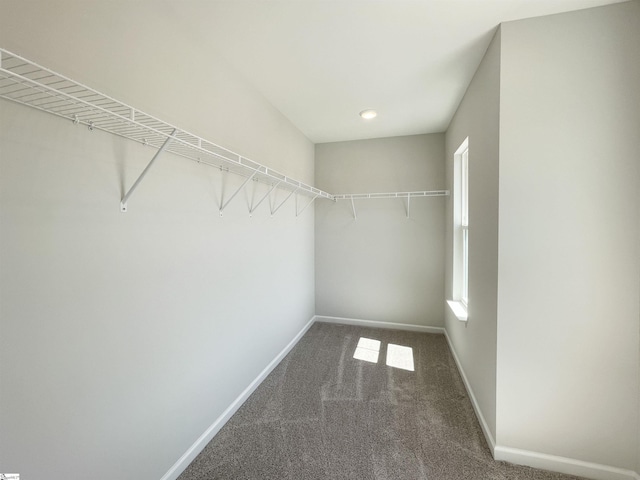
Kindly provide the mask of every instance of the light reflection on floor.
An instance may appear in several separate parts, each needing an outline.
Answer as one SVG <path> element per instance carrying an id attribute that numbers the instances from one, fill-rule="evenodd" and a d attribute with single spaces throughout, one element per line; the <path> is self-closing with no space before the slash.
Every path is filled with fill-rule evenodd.
<path id="1" fill-rule="evenodd" d="M 393 344 L 388 344 L 387 350 L 386 363 L 389 366 L 410 371 L 414 371 L 413 349 L 410 347 Z"/>
<path id="2" fill-rule="evenodd" d="M 387 344 L 386 365 L 391 367 L 410 371 L 414 371 L 413 348 L 394 344 Z M 353 356 L 354 359 L 361 360 L 372 363 L 378 363 L 381 342 L 377 340 L 361 337 L 359 340 Z"/>
<path id="3" fill-rule="evenodd" d="M 361 337 L 354 353 L 353 358 L 373 363 L 377 363 L 378 361 L 379 354 L 381 342 L 377 340 L 370 339 L 363 337 Z"/>

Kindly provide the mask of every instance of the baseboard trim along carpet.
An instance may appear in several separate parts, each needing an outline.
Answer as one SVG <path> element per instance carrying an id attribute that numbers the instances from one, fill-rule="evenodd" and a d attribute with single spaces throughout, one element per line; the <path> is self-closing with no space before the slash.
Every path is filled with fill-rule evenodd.
<path id="1" fill-rule="evenodd" d="M 448 334 L 445 329 L 445 336 L 459 371 L 486 440 L 495 460 L 508 462 L 513 464 L 529 466 L 534 468 L 562 473 L 598 480 L 640 480 L 640 475 L 635 472 L 614 467 L 563 457 L 544 454 L 497 445 L 489 429 L 464 370 Z"/>
<path id="2" fill-rule="evenodd" d="M 574 459 L 535 452 L 500 446 L 496 446 L 494 453 L 494 459 L 516 464 L 529 466 L 534 468 L 552 471 L 598 480 L 640 480 L 640 475 L 635 472 L 605 465 L 582 461 Z"/>
<path id="3" fill-rule="evenodd" d="M 495 453 L 496 443 L 481 410 L 476 398 L 473 390 L 455 350 L 448 334 L 446 331 L 444 332 L 448 345 L 456 364 L 458 370 L 461 376 L 476 415 L 478 419 L 485 438 L 495 459 Z"/>
<path id="4" fill-rule="evenodd" d="M 262 382 L 292 349 L 315 322 L 314 316 L 300 331 L 264 369 L 253 381 L 229 406 L 166 473 L 160 480 L 176 480 L 179 476 L 197 456 L 236 412 Z"/>
<path id="5" fill-rule="evenodd" d="M 359 326 L 377 328 L 381 328 L 428 333 L 443 334 L 445 333 L 445 329 L 441 327 L 425 326 L 421 325 L 386 322 L 381 321 L 357 319 L 316 315 L 314 320 L 320 322 Z"/>
<path id="6" fill-rule="evenodd" d="M 444 328 L 419 325 L 325 316 L 314 316 L 254 380 L 214 422 L 166 473 L 160 480 L 176 480 L 179 476 L 213 438 L 262 382 L 292 349 L 315 322 L 321 322 L 377 328 L 393 329 L 426 333 L 444 334 L 464 384 L 486 440 L 495 460 L 578 476 L 598 480 L 640 480 L 640 473 L 604 465 L 497 445 L 492 435 L 447 332 Z"/>

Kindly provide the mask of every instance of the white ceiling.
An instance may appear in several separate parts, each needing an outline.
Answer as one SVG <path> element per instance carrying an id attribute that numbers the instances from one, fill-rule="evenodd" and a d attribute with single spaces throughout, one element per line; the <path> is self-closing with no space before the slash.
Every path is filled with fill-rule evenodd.
<path id="1" fill-rule="evenodd" d="M 175 14 L 187 22 L 206 48 L 213 49 L 233 66 L 314 143 L 445 131 L 499 23 L 507 21 L 574 10 L 619 2 L 624 0 L 365 0 L 256 0 L 252 1 L 166 0 Z M 375 108 L 379 113 L 377 119 L 366 121 L 357 116 L 360 110 Z"/>

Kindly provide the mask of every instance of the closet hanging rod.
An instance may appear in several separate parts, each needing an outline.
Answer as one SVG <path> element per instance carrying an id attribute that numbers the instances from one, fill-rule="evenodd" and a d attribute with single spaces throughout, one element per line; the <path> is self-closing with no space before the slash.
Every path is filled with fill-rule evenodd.
<path id="1" fill-rule="evenodd" d="M 381 199 L 396 198 L 407 199 L 406 217 L 410 219 L 410 202 L 411 198 L 420 197 L 440 197 L 447 196 L 451 193 L 447 190 L 435 190 L 431 191 L 398 192 L 376 193 L 343 194 L 333 195 L 334 201 L 341 200 L 350 200 L 352 208 L 353 216 L 354 220 L 357 221 L 357 214 L 354 199 Z"/>
<path id="2" fill-rule="evenodd" d="M 449 190 L 434 190 L 432 191 L 397 192 L 377 193 L 365 193 L 343 194 L 332 195 L 334 200 L 370 199 L 399 198 L 428 197 L 450 196 Z"/>
<path id="3" fill-rule="evenodd" d="M 221 146 L 169 124 L 111 97 L 8 51 L 0 48 L 0 97 L 68 119 L 77 124 L 84 124 L 91 130 L 98 129 L 160 149 L 171 136 L 171 143 L 166 147 L 167 151 L 188 159 L 260 181 L 272 186 L 277 183 L 278 187 L 312 197 L 333 199 L 332 195 L 290 177 Z"/>

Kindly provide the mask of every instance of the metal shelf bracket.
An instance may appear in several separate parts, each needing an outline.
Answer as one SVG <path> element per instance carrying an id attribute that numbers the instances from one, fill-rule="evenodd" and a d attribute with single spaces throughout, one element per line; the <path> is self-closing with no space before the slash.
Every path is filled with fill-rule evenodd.
<path id="1" fill-rule="evenodd" d="M 249 212 L 249 216 L 251 217 L 253 213 L 259 206 L 271 193 L 281 182 L 282 181 L 278 181 L 278 182 L 271 186 L 271 187 L 263 197 L 258 201 L 256 205 L 250 208 Z"/>
<path id="2" fill-rule="evenodd" d="M 289 194 L 275 209 L 271 211 L 271 217 L 273 217 L 278 210 L 284 205 L 291 196 L 297 192 L 298 188 L 292 190 Z"/>
<path id="3" fill-rule="evenodd" d="M 154 163 L 160 155 L 166 148 L 174 137 L 177 129 L 174 129 L 170 136 L 167 138 L 161 147 L 156 153 L 129 190 L 124 196 L 121 201 L 120 206 L 121 213 L 127 212 L 127 204 L 128 200 L 133 193 L 146 175 Z"/>
<path id="4" fill-rule="evenodd" d="M 315 200 L 318 196 L 319 195 L 315 195 L 300 211 L 297 211 L 297 205 L 296 208 L 296 217 L 297 217 L 303 213 Z"/>
<path id="5" fill-rule="evenodd" d="M 234 198 L 246 185 L 247 183 L 253 179 L 258 172 L 257 168 L 253 172 L 232 195 L 228 198 L 226 202 L 222 204 L 219 211 L 221 218 L 223 215 L 223 211 L 226 207 Z"/>

